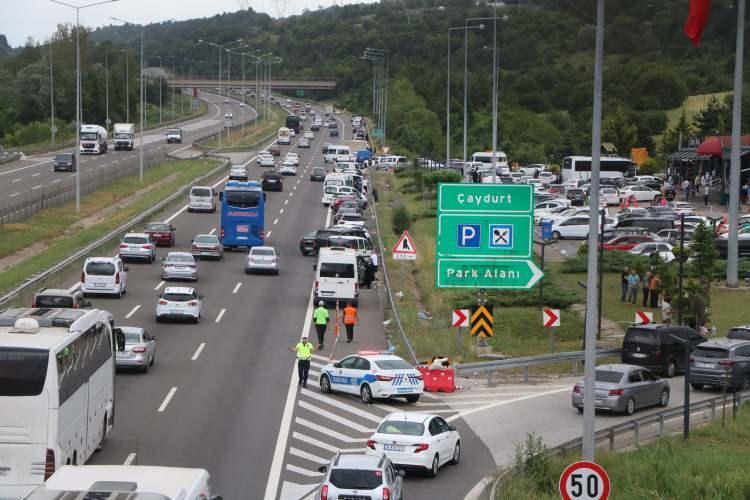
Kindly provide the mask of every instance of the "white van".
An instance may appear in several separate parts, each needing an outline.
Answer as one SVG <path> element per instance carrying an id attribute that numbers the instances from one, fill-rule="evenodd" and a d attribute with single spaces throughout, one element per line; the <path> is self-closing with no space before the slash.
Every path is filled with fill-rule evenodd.
<path id="1" fill-rule="evenodd" d="M 344 236 L 330 236 L 329 241 L 332 247 L 339 247 L 350 248 L 355 251 L 357 258 L 370 258 L 373 252 L 373 247 L 371 243 L 367 238 L 360 236 L 351 236 L 348 235 Z"/>
<path id="2" fill-rule="evenodd" d="M 115 295 L 120 298 L 126 291 L 128 269 L 123 263 L 120 257 L 90 257 L 85 260 L 81 276 L 81 290 L 85 295 L 90 294 L 100 294 Z"/>
<path id="3" fill-rule="evenodd" d="M 329 186 L 353 186 L 352 178 L 344 174 L 336 173 L 331 173 L 326 175 L 323 184 L 324 189 Z"/>
<path id="4" fill-rule="evenodd" d="M 331 185 L 324 188 L 323 194 L 321 200 L 322 203 L 326 206 L 330 205 L 338 196 L 346 194 L 355 196 L 360 204 L 361 208 L 365 208 L 361 205 L 366 205 L 366 198 L 358 191 L 353 187 L 347 185 L 339 186 L 335 186 Z"/>
<path id="5" fill-rule="evenodd" d="M 216 193 L 212 187 L 208 186 L 193 186 L 190 191 L 189 195 L 188 212 L 203 211 L 216 212 Z"/>
<path id="6" fill-rule="evenodd" d="M 45 500 L 57 498 L 159 498 L 177 500 L 222 500 L 222 496 L 212 495 L 210 474 L 204 469 L 152 466 L 122 465 L 83 465 L 75 466 L 67 465 L 62 467 L 49 478 L 46 483 L 36 488 L 25 500 Z"/>
<path id="7" fill-rule="evenodd" d="M 318 262 L 315 267 L 316 273 L 314 292 L 315 303 L 321 300 L 329 302 L 339 301 L 341 306 L 350 301 L 356 306 L 358 305 L 359 285 L 357 258 L 355 250 L 341 247 L 325 247 L 320 249 L 318 256 Z"/>
<path id="8" fill-rule="evenodd" d="M 324 155 L 324 162 L 328 163 L 336 161 L 340 161 L 347 162 L 350 160 L 351 152 L 349 146 L 343 145 L 329 145 Z"/>

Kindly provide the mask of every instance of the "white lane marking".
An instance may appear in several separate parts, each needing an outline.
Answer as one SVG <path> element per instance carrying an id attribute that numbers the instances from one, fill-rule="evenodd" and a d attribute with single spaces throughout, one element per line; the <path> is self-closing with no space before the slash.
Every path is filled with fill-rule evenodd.
<path id="1" fill-rule="evenodd" d="M 362 426 L 348 419 L 326 410 L 320 408 L 303 400 L 298 400 L 298 406 L 309 411 L 325 418 L 328 420 L 332 421 L 350 428 L 355 431 L 366 434 L 370 434 L 374 433 L 375 429 Z"/>
<path id="2" fill-rule="evenodd" d="M 61 182 L 61 179 L 57 179 L 57 180 L 52 181 L 52 185 L 53 184 Z"/>
<path id="3" fill-rule="evenodd" d="M 326 404 L 342 409 L 347 412 L 358 416 L 361 418 L 377 423 L 381 423 L 382 419 L 368 412 L 342 402 L 338 401 L 333 398 L 325 396 L 320 393 L 311 391 L 307 389 L 303 388 L 301 393 L 320 402 L 322 406 Z"/>
<path id="4" fill-rule="evenodd" d="M 44 186 L 40 185 L 39 185 L 32 187 L 32 190 L 41 188 Z"/>
<path id="5" fill-rule="evenodd" d="M 277 218 L 276 218 L 273 223 L 273 225 L 276 225 L 277 224 L 279 219 Z"/>
<path id="6" fill-rule="evenodd" d="M 297 180 L 297 184 L 300 184 L 300 180 Z"/>
<path id="7" fill-rule="evenodd" d="M 133 464 L 135 461 L 137 455 L 135 454 L 137 453 L 130 453 L 127 457 L 123 465 L 125 466 L 129 466 Z"/>
<path id="8" fill-rule="evenodd" d="M 567 391 L 571 390 L 568 388 L 561 388 L 563 389 L 552 390 L 520 397 L 488 404 L 480 407 L 464 411 L 460 411 L 455 415 L 446 419 L 447 421 L 451 422 L 457 419 L 482 411 L 500 406 L 503 406 L 526 400 Z"/>
<path id="9" fill-rule="evenodd" d="M 217 228 L 212 228 L 210 232 L 209 230 L 209 233 L 207 234 L 212 235 L 215 233 L 216 229 Z"/>
<path id="10" fill-rule="evenodd" d="M 32 173 L 31 177 L 36 177 L 42 174 L 40 173 L 42 172 L 38 172 L 33 174 Z"/>
<path id="11" fill-rule="evenodd" d="M 161 281 L 155 288 L 154 286 L 154 290 L 159 290 L 165 283 L 165 281 Z"/>
<path id="12" fill-rule="evenodd" d="M 178 149 L 172 151 L 172 153 L 177 153 L 191 147 L 192 145 L 193 144 L 188 144 L 188 145 Z"/>
<path id="13" fill-rule="evenodd" d="M 18 178 L 20 179 L 16 179 L 11 182 L 14 183 L 20 182 L 24 179 Z"/>
<path id="14" fill-rule="evenodd" d="M 20 192 L 18 192 L 11 194 L 10 197 L 14 197 L 20 195 Z"/>
<path id="15" fill-rule="evenodd" d="M 294 193 L 292 192 L 290 192 L 289 195 L 289 197 L 292 197 Z"/>
<path id="16" fill-rule="evenodd" d="M 131 317 L 139 310 L 141 306 L 140 305 L 136 305 L 125 317 L 125 319 L 129 319 Z"/>
<path id="17" fill-rule="evenodd" d="M 358 437 L 354 438 L 348 436 L 332 430 L 327 427 L 322 426 L 306 419 L 298 417 L 295 418 L 295 423 L 308 428 L 314 431 L 317 431 L 344 443 L 361 443 L 362 439 Z"/>
<path id="18" fill-rule="evenodd" d="M 296 184 L 293 188 L 293 191 L 296 191 L 297 187 Z"/>
<path id="19" fill-rule="evenodd" d="M 365 448 L 358 447 L 356 448 L 341 449 L 335 446 L 323 442 L 309 436 L 304 435 L 295 431 L 291 434 L 293 438 L 305 443 L 310 444 L 319 448 L 323 449 L 332 453 L 343 452 L 341 453 L 350 452 L 365 452 Z M 352 440 L 358 442 L 361 444 L 361 440 Z"/>
<path id="20" fill-rule="evenodd" d="M 162 403 L 158 409 L 158 412 L 164 412 L 169 403 L 173 397 L 177 390 L 177 387 L 172 387 L 166 396 Z"/>
<path id="21" fill-rule="evenodd" d="M 203 350 L 205 346 L 205 343 L 201 343 L 195 352 L 191 359 L 192 360 L 194 361 L 197 360 Z"/>
<path id="22" fill-rule="evenodd" d="M 324 458 L 298 449 L 294 447 L 290 447 L 289 450 L 290 455 L 293 455 L 309 461 L 314 462 L 321 465 L 330 463 L 330 459 Z"/>
<path id="23" fill-rule="evenodd" d="M 266 233 L 266 238 L 270 238 L 272 231 L 273 230 L 269 230 L 267 234 Z"/>
<path id="24" fill-rule="evenodd" d="M 215 323 L 219 323 L 221 320 L 226 311 L 226 309 L 224 308 L 222 308 L 217 316 L 215 320 Z"/>
<path id="25" fill-rule="evenodd" d="M 290 464 L 287 464 L 286 469 L 292 472 L 309 477 L 319 477 L 323 475 L 323 473 L 310 471 L 306 469 Z"/>
<path id="26" fill-rule="evenodd" d="M 5 172 L 0 172 L 0 175 L 5 175 L 16 172 L 24 170 L 31 168 L 48 163 L 52 163 L 52 159 L 50 159 L 42 162 L 22 167 Z"/>
<path id="27" fill-rule="evenodd" d="M 284 201 L 284 204 L 287 205 L 289 201 L 288 199 Z"/>
<path id="28" fill-rule="evenodd" d="M 283 214 L 284 212 L 284 208 L 280 209 L 280 214 Z"/>
<path id="29" fill-rule="evenodd" d="M 242 285 L 241 281 L 240 283 L 239 281 L 235 286 L 232 292 L 232 294 L 236 294 Z"/>

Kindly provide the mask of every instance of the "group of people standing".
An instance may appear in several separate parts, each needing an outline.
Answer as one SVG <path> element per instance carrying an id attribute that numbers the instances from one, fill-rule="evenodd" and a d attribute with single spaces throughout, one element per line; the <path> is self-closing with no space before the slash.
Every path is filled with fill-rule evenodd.
<path id="1" fill-rule="evenodd" d="M 656 308 L 661 307 L 662 311 L 662 322 L 668 324 L 671 320 L 672 307 L 670 294 L 666 293 L 660 298 L 663 291 L 660 274 L 648 271 L 641 277 L 637 271 L 626 266 L 621 273 L 621 285 L 622 289 L 621 298 L 621 302 L 627 302 L 632 304 L 636 304 L 640 289 L 642 296 L 642 307 L 647 308 Z"/>

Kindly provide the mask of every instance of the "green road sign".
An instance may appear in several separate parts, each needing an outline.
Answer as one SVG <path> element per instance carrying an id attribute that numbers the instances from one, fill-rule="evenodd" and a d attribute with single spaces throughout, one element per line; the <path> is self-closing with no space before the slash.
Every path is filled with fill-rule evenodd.
<path id="1" fill-rule="evenodd" d="M 438 213 L 457 213 L 476 212 L 533 215 L 533 185 L 498 184 L 441 183 L 438 189 Z"/>
<path id="2" fill-rule="evenodd" d="M 383 136 L 383 129 L 377 128 L 376 128 L 372 130 L 372 136 L 376 138 L 382 138 Z"/>
<path id="3" fill-rule="evenodd" d="M 437 253 L 440 257 L 474 257 L 495 258 L 499 257 L 530 258 L 532 254 L 533 218 L 527 215 L 511 215 L 477 214 L 442 214 L 438 216 Z"/>
<path id="4" fill-rule="evenodd" d="M 296 96 L 299 97 L 303 97 L 304 95 L 304 91 L 300 89 L 296 91 Z"/>
<path id="5" fill-rule="evenodd" d="M 544 275 L 532 260 L 468 259 L 439 259 L 437 263 L 437 288 L 482 288 L 505 289 L 528 289 L 535 285 Z"/>

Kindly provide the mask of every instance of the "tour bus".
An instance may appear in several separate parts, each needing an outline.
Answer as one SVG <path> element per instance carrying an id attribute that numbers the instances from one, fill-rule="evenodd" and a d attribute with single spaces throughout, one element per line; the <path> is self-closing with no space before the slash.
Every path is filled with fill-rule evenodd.
<path id="1" fill-rule="evenodd" d="M 291 133 L 290 129 L 285 127 L 281 127 L 278 131 L 277 140 L 277 144 L 282 145 L 289 145 L 291 142 Z"/>
<path id="2" fill-rule="evenodd" d="M 230 249 L 234 247 L 243 247 L 262 246 L 264 242 L 264 208 L 266 196 L 259 182 L 255 181 L 227 181 L 224 191 L 219 194 L 219 199 L 221 203 L 220 230 L 220 238 L 225 249 Z"/>
<path id="3" fill-rule="evenodd" d="M 115 376 L 115 349 L 124 350 L 124 335 L 120 332 L 113 336 L 112 315 L 103 310 L 27 308 L 10 308 L 0 312 L 0 495 L 4 498 L 20 498 L 47 479 L 62 465 L 83 465 L 103 441 L 113 427 L 115 414 L 114 384 Z"/>
<path id="4" fill-rule="evenodd" d="M 510 169 L 508 163 L 507 155 L 501 151 L 495 151 L 495 162 L 497 169 L 497 173 L 504 175 L 510 174 Z M 474 152 L 471 157 L 471 162 L 476 162 L 492 165 L 493 154 L 492 151 L 487 151 L 483 152 Z"/>
<path id="5" fill-rule="evenodd" d="M 636 172 L 636 168 L 635 164 L 632 160 L 618 157 L 602 156 L 600 160 L 600 174 L 601 178 L 614 178 L 633 177 Z M 591 173 L 591 168 L 592 158 L 589 156 L 571 156 L 563 158 L 562 175 L 563 182 L 571 180 L 589 180 Z"/>
<path id="6" fill-rule="evenodd" d="M 295 134 L 300 134 L 300 116 L 296 115 L 287 115 L 285 125 L 288 128 L 294 130 Z"/>

